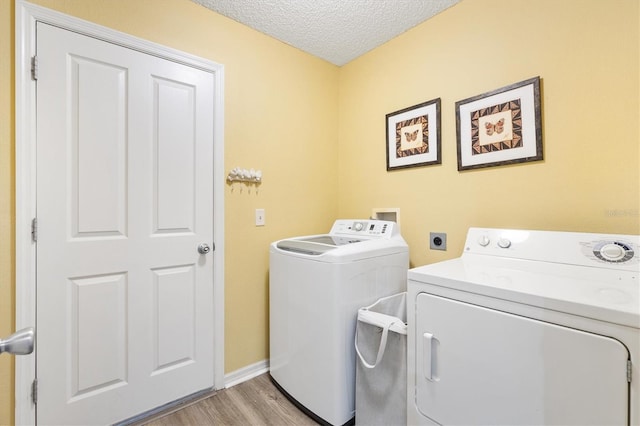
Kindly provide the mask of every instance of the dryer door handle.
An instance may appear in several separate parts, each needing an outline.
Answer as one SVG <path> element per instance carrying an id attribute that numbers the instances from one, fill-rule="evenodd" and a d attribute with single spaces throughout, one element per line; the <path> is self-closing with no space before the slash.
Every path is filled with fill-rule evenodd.
<path id="1" fill-rule="evenodd" d="M 437 374 L 437 349 L 439 342 L 437 338 L 431 333 L 423 333 L 423 373 L 426 379 L 430 381 L 439 381 L 439 378 Z"/>

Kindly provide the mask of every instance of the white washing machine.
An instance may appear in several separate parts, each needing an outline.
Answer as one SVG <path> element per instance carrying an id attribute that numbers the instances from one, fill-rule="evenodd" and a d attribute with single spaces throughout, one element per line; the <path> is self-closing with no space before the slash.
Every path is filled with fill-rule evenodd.
<path id="1" fill-rule="evenodd" d="M 291 238 L 272 243 L 270 249 L 270 375 L 281 390 L 302 408 L 322 423 L 341 425 L 351 422 L 355 411 L 355 361 L 354 338 L 358 308 L 372 304 L 382 297 L 405 291 L 409 258 L 407 245 L 394 222 L 377 220 L 337 220 L 328 234 Z"/>
<path id="2" fill-rule="evenodd" d="M 408 273 L 408 424 L 427 425 L 640 425 L 640 275 L 639 236 L 471 228 L 468 232 L 464 252 L 460 258 L 412 269 Z"/>

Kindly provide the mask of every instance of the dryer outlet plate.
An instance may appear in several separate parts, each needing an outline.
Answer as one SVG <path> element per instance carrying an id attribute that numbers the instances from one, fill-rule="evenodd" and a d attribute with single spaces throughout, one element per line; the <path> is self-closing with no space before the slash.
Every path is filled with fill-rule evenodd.
<path id="1" fill-rule="evenodd" d="M 433 250 L 441 250 L 446 251 L 446 233 L 439 233 L 431 232 L 430 235 L 430 249 Z"/>

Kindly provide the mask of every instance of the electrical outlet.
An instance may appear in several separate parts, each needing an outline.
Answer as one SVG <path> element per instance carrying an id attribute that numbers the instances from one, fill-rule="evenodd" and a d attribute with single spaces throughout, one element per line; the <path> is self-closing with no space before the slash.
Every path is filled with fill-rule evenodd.
<path id="1" fill-rule="evenodd" d="M 265 210 L 263 209 L 256 209 L 255 214 L 255 225 L 258 226 L 265 226 Z"/>
<path id="2" fill-rule="evenodd" d="M 446 233 L 439 233 L 431 232 L 430 235 L 430 249 L 435 250 L 446 250 Z"/>

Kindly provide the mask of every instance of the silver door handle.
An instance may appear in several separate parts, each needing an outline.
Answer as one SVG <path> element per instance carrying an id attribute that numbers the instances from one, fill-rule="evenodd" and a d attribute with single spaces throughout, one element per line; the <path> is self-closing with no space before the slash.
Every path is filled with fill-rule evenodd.
<path id="1" fill-rule="evenodd" d="M 5 339 L 0 339 L 0 354 L 5 352 L 16 355 L 25 355 L 33 353 L 35 332 L 33 327 L 29 327 L 18 331 L 14 333 Z"/>
<path id="2" fill-rule="evenodd" d="M 198 252 L 201 254 L 206 254 L 210 252 L 211 251 L 211 247 L 207 244 L 205 243 L 201 243 L 198 247 Z"/>

